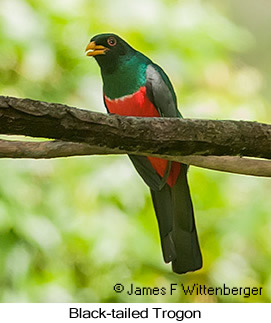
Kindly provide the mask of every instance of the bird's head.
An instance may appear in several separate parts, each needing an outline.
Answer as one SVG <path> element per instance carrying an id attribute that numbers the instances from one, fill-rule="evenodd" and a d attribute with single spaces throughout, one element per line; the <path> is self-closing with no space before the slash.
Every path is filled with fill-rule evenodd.
<path id="1" fill-rule="evenodd" d="M 94 57 L 102 69 L 113 69 L 119 63 L 120 59 L 125 57 L 125 56 L 130 54 L 135 51 L 130 45 L 121 38 L 114 34 L 109 33 L 105 34 L 99 34 L 93 37 L 90 41 L 85 50 L 87 56 Z"/>

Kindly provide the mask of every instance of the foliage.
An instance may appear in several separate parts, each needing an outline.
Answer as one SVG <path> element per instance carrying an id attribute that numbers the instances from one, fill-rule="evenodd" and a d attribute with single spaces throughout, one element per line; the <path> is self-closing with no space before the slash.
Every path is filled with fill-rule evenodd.
<path id="1" fill-rule="evenodd" d="M 227 174 L 191 168 L 189 177 L 204 260 L 203 270 L 181 276 L 173 275 L 170 266 L 163 264 L 156 222 L 148 189 L 136 173 L 126 156 L 118 157 L 83 157 L 45 161 L 23 160 L 0 160 L 0 301 L 5 302 L 189 302 L 197 301 L 224 302 L 265 302 L 271 299 L 271 259 L 270 180 Z M 104 112 L 102 90 L 98 67 L 94 61 L 84 56 L 84 49 L 92 35 L 102 32 L 116 32 L 163 67 L 170 77 L 176 90 L 182 112 L 187 117 L 256 120 L 267 123 L 271 116 L 263 90 L 267 76 L 264 71 L 247 63 L 244 57 L 257 46 L 257 41 L 245 28 L 233 23 L 229 15 L 206 1 L 191 1 L 155 0 L 128 2 L 123 0 L 107 1 L 70 0 L 66 1 L 0 0 L 0 95 L 11 95 L 67 104 Z M 263 295 L 246 298 L 239 296 L 228 297 L 186 296 L 178 290 L 175 295 L 130 296 L 112 291 L 114 283 L 122 283 L 127 288 L 131 282 L 138 286 L 169 287 L 170 283 L 188 284 L 199 283 L 211 286 L 263 286 Z"/>

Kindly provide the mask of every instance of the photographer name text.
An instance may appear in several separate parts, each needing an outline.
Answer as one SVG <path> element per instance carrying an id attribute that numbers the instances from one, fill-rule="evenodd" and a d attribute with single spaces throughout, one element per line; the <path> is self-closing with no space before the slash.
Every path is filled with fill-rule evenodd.
<path id="1" fill-rule="evenodd" d="M 197 283 L 188 285 L 182 284 L 171 283 L 168 287 L 147 287 L 137 286 L 133 283 L 127 286 L 122 285 L 124 284 L 116 283 L 113 288 L 116 293 L 125 293 L 129 296 L 134 295 L 173 295 L 177 292 L 180 292 L 187 296 L 195 296 L 204 295 L 209 296 L 213 295 L 218 296 L 241 296 L 245 298 L 248 298 L 252 296 L 262 295 L 263 287 L 239 286 L 240 287 L 234 286 L 230 287 L 225 284 L 217 287 L 213 287 L 202 284 Z"/>

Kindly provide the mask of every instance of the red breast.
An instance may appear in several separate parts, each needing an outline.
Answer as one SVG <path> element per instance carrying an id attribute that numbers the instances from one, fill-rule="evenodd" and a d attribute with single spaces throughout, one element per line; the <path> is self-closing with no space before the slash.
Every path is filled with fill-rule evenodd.
<path id="1" fill-rule="evenodd" d="M 117 114 L 125 116 L 146 117 L 160 117 L 160 116 L 156 108 L 148 98 L 146 92 L 146 87 L 141 87 L 138 91 L 130 95 L 115 99 L 111 99 L 104 96 L 107 108 L 110 113 Z M 167 166 L 168 161 L 160 158 L 152 157 L 148 157 L 153 167 L 162 178 L 164 174 Z M 180 163 L 172 162 L 171 170 L 167 182 L 171 187 L 175 184 L 180 171 Z"/>

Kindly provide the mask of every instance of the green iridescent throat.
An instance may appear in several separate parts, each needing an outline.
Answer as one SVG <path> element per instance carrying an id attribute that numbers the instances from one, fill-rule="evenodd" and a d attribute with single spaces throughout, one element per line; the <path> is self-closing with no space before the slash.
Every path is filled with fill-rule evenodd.
<path id="1" fill-rule="evenodd" d="M 104 93 L 108 98 L 113 99 L 119 98 L 128 95 L 132 94 L 138 91 L 140 87 L 145 85 L 146 81 L 146 72 L 147 66 L 150 62 L 150 60 L 139 52 L 130 56 L 120 57 L 117 65 L 115 69 L 112 73 L 106 73 L 102 68 L 102 75 L 104 86 Z"/>

